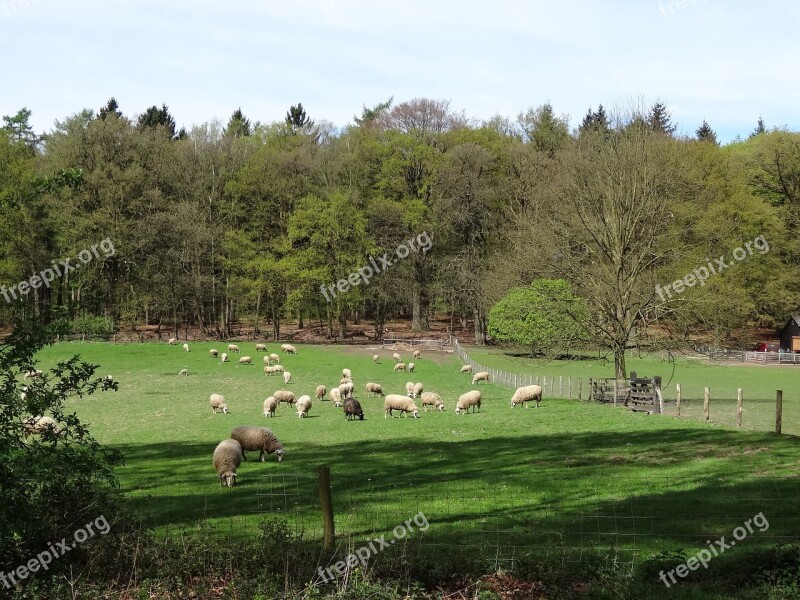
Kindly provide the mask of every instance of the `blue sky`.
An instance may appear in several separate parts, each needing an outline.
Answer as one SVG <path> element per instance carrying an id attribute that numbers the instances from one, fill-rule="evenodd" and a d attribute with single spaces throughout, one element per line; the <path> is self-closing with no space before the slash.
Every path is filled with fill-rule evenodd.
<path id="1" fill-rule="evenodd" d="M 496 0 L 489 2 L 418 0 L 395 2 L 352 0 L 247 1 L 0 0 L 0 53 L 4 83 L 0 98 L 0 114 L 10 114 L 25 106 L 31 109 L 36 130 L 49 130 L 54 122 L 87 107 L 97 109 L 115 95 L 124 113 L 134 116 L 153 104 L 167 104 L 179 124 L 187 127 L 216 118 L 225 121 L 239 105 L 250 119 L 266 122 L 282 119 L 289 105 L 302 101 L 310 117 L 345 126 L 365 103 L 369 107 L 393 96 L 396 102 L 418 97 L 449 99 L 452 107 L 480 120 L 499 114 L 513 117 L 525 109 L 549 101 L 576 126 L 590 106 L 627 107 L 660 99 L 667 104 L 682 132 L 692 133 L 706 118 L 723 142 L 749 134 L 761 114 L 768 125 L 800 130 L 800 3 L 783 0 L 619 0 Z"/>

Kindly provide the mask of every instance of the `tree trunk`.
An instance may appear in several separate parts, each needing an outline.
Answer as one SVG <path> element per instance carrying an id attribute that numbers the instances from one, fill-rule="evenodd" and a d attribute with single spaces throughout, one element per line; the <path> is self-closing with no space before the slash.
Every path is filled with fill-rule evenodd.
<path id="1" fill-rule="evenodd" d="M 626 361 L 624 344 L 614 344 L 614 351 L 615 373 L 617 379 L 627 379 Z"/>
<path id="2" fill-rule="evenodd" d="M 298 329 L 304 329 L 303 313 L 302 309 L 300 309 L 299 312 L 299 316 Z"/>
<path id="3" fill-rule="evenodd" d="M 414 287 L 412 303 L 412 331 L 424 331 L 428 329 L 426 299 L 420 285 L 415 285 Z"/>
<path id="4" fill-rule="evenodd" d="M 486 341 L 486 326 L 485 317 L 480 309 L 475 309 L 474 312 L 475 327 L 474 334 L 476 343 L 481 345 L 485 345 Z"/>

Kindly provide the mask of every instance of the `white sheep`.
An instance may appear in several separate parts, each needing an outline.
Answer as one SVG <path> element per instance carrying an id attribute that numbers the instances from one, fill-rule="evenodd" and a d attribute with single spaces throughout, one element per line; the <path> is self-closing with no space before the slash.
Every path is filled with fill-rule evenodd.
<path id="1" fill-rule="evenodd" d="M 53 418 L 48 416 L 34 416 L 23 421 L 23 436 L 26 440 L 31 435 L 41 435 L 45 432 L 49 431 L 56 435 L 61 435 L 62 431 L 61 428 Z"/>
<path id="2" fill-rule="evenodd" d="M 228 361 L 228 354 L 226 353 L 222 353 L 221 358 L 221 363 L 229 362 Z"/>
<path id="3" fill-rule="evenodd" d="M 421 353 L 419 350 L 415 350 L 413 353 L 413 357 L 414 359 L 418 359 L 421 357 Z"/>
<path id="4" fill-rule="evenodd" d="M 242 447 L 238 441 L 231 439 L 227 439 L 219 443 L 213 454 L 213 465 L 219 477 L 221 486 L 234 487 L 236 480 L 236 470 L 241 464 L 243 457 Z"/>
<path id="5" fill-rule="evenodd" d="M 252 365 L 252 357 L 248 356 L 244 356 L 239 359 L 238 363 L 241 365 Z"/>
<path id="6" fill-rule="evenodd" d="M 278 402 L 276 398 L 271 396 L 264 400 L 263 407 L 263 414 L 267 417 L 275 417 L 275 412 L 278 406 Z"/>
<path id="7" fill-rule="evenodd" d="M 473 376 L 472 383 L 473 385 L 480 381 L 484 381 L 489 382 L 490 378 L 490 373 L 488 372 L 478 372 Z"/>
<path id="8" fill-rule="evenodd" d="M 280 357 L 278 354 L 272 353 L 268 356 L 271 361 L 278 362 L 280 361 Z"/>
<path id="9" fill-rule="evenodd" d="M 234 344 L 229 344 L 228 347 L 228 351 L 231 353 L 240 353 L 240 349 L 238 345 Z"/>
<path id="10" fill-rule="evenodd" d="M 265 344 L 261 343 L 257 343 L 256 346 L 256 351 L 259 352 L 261 351 L 266 352 L 267 349 Z"/>
<path id="11" fill-rule="evenodd" d="M 382 387 L 379 383 L 369 382 L 366 385 L 366 390 L 368 394 L 368 397 L 370 397 L 374 394 L 381 396 L 385 395 L 384 394 Z"/>
<path id="12" fill-rule="evenodd" d="M 296 400 L 293 392 L 285 390 L 280 390 L 273 393 L 273 395 L 280 403 L 295 404 Z"/>
<path id="13" fill-rule="evenodd" d="M 41 370 L 35 369 L 30 369 L 25 372 L 24 375 L 23 379 L 42 377 L 43 373 Z"/>
<path id="14" fill-rule="evenodd" d="M 176 345 L 177 341 L 177 339 L 173 337 L 174 338 L 169 338 L 168 343 L 170 345 Z"/>
<path id="15" fill-rule="evenodd" d="M 411 362 L 408 365 L 408 372 L 413 372 L 415 367 L 415 363 Z"/>
<path id="16" fill-rule="evenodd" d="M 179 377 L 180 376 L 188 376 L 188 370 L 189 369 L 185 368 L 178 372 Z"/>
<path id="17" fill-rule="evenodd" d="M 303 418 L 308 416 L 308 412 L 312 406 L 312 402 L 311 397 L 307 395 L 303 395 L 297 400 L 296 407 L 298 411 L 298 417 Z"/>
<path id="18" fill-rule="evenodd" d="M 336 407 L 340 407 L 342 403 L 341 396 L 341 392 L 339 388 L 332 388 L 329 393 L 329 397 Z"/>
<path id="19" fill-rule="evenodd" d="M 460 396 L 454 414 L 459 415 L 463 412 L 469 412 L 469 408 L 471 407 L 474 413 L 476 407 L 480 410 L 482 396 L 480 391 L 476 390 L 473 390 Z"/>
<path id="20" fill-rule="evenodd" d="M 231 439 L 237 441 L 241 446 L 243 459 L 247 460 L 244 451 L 260 451 L 259 460 L 264 463 L 266 455 L 274 453 L 277 457 L 278 461 L 282 461 L 284 454 L 283 446 L 278 440 L 270 429 L 262 427 L 250 426 L 237 426 L 231 432 Z"/>
<path id="21" fill-rule="evenodd" d="M 373 356 L 373 360 L 375 363 L 379 363 L 380 359 L 380 356 L 376 354 L 374 355 Z"/>
<path id="22" fill-rule="evenodd" d="M 393 410 L 400 410 L 406 417 L 408 413 L 412 414 L 414 418 L 418 418 L 418 409 L 413 400 L 405 396 L 397 394 L 390 394 L 385 397 L 384 403 L 385 417 L 386 418 L 391 415 Z"/>
<path id="23" fill-rule="evenodd" d="M 270 356 L 269 355 L 265 355 L 263 358 L 263 361 L 264 365 L 269 366 L 271 362 Z"/>
<path id="24" fill-rule="evenodd" d="M 224 396 L 220 394 L 210 394 L 210 404 L 213 413 L 217 413 L 218 410 L 221 410 L 223 414 L 227 414 L 230 412 L 226 403 Z"/>
<path id="25" fill-rule="evenodd" d="M 340 384 L 339 389 L 343 397 L 347 398 L 351 398 L 354 387 L 353 382 L 347 382 L 343 384 Z"/>
<path id="26" fill-rule="evenodd" d="M 282 344 L 281 347 L 281 351 L 288 354 L 296 354 L 297 352 L 296 348 L 292 345 L 288 344 Z"/>
<path id="27" fill-rule="evenodd" d="M 318 401 L 323 401 L 325 396 L 327 393 L 327 389 L 325 385 L 318 385 L 315 392 L 315 395 Z"/>
<path id="28" fill-rule="evenodd" d="M 418 398 L 419 398 L 423 392 L 424 388 L 424 387 L 422 383 L 416 383 L 413 388 L 413 396 L 411 397 Z"/>
<path id="29" fill-rule="evenodd" d="M 286 371 L 282 365 L 274 365 L 272 368 L 274 373 L 282 373 Z"/>
<path id="30" fill-rule="evenodd" d="M 266 366 L 264 367 L 263 368 L 264 374 L 268 376 L 275 374 L 276 372 L 273 366 Z"/>
<path id="31" fill-rule="evenodd" d="M 292 376 L 291 372 L 287 371 L 283 373 L 283 379 L 285 384 L 289 384 L 291 382 Z"/>
<path id="32" fill-rule="evenodd" d="M 184 352 L 188 352 L 190 351 L 188 343 L 184 343 L 182 347 Z"/>
<path id="33" fill-rule="evenodd" d="M 352 379 L 347 377 L 344 377 L 340 379 L 340 385 L 352 382 Z"/>
<path id="34" fill-rule="evenodd" d="M 470 365 L 465 365 L 461 367 L 460 372 L 461 373 L 472 373 L 473 369 L 474 368 Z"/>
<path id="35" fill-rule="evenodd" d="M 414 383 L 412 382 L 407 382 L 405 387 L 407 396 L 413 398 Z"/>
<path id="36" fill-rule="evenodd" d="M 407 366 L 403 363 L 397 363 L 394 367 L 394 372 L 406 371 Z"/>
<path id="37" fill-rule="evenodd" d="M 444 404 L 439 394 L 432 392 L 424 392 L 421 396 L 421 402 L 426 413 L 427 411 L 427 407 L 431 406 L 435 407 L 438 411 L 444 411 Z"/>
<path id="38" fill-rule="evenodd" d="M 400 354 L 396 353 L 395 352 L 392 356 L 394 360 L 398 363 L 400 363 L 402 360 Z"/>
<path id="39" fill-rule="evenodd" d="M 342 376 L 343 378 L 352 379 L 352 374 L 350 369 L 344 368 L 342 371 Z"/>
<path id="40" fill-rule="evenodd" d="M 527 409 L 527 402 L 531 401 L 535 401 L 535 407 L 538 408 L 542 398 L 543 388 L 538 385 L 529 385 L 517 389 L 511 399 L 511 406 L 513 409 L 516 405 L 521 403 Z"/>
<path id="41" fill-rule="evenodd" d="M 215 359 L 217 358 L 219 354 L 217 349 L 210 349 L 209 352 L 210 357 Z"/>

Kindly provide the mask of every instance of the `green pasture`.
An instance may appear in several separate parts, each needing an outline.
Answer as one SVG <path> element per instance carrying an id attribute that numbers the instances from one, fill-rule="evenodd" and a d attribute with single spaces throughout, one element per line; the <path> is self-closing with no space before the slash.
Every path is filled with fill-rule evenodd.
<path id="1" fill-rule="evenodd" d="M 422 510 L 430 523 L 426 532 L 413 534 L 440 551 L 472 545 L 503 566 L 524 551 L 544 553 L 564 551 L 576 561 L 588 550 L 644 557 L 663 551 L 703 547 L 706 540 L 725 535 L 761 511 L 770 523 L 768 531 L 751 534 L 742 545 L 770 547 L 800 537 L 799 479 L 800 449 L 798 438 L 736 429 L 697 421 L 644 415 L 574 400 L 546 398 L 539 409 L 510 408 L 511 389 L 481 383 L 484 401 L 480 413 L 456 416 L 453 411 L 457 395 L 474 388 L 455 354 L 424 354 L 413 374 L 394 374 L 391 352 L 369 348 L 297 346 L 299 353 L 281 360 L 294 379 L 286 387 L 280 377 L 266 377 L 254 343 L 240 343 L 242 354 L 253 356 L 254 365 L 223 364 L 209 357 L 208 348 L 224 349 L 225 343 L 190 343 L 191 353 L 166 344 L 61 343 L 40 352 L 40 369 L 74 354 L 101 366 L 99 375 L 112 374 L 121 389 L 71 401 L 71 405 L 102 443 L 123 449 L 128 464 L 118 470 L 123 490 L 148 523 L 167 533 L 204 524 L 228 537 L 253 535 L 262 520 L 280 516 L 311 539 L 320 535 L 321 520 L 314 482 L 319 465 L 331 465 L 337 533 L 359 539 L 386 534 Z M 273 457 L 260 464 L 253 453 L 239 471 L 239 485 L 231 490 L 220 487 L 211 463 L 212 450 L 235 426 L 245 424 L 269 426 L 284 444 L 286 456 L 281 464 Z M 283 404 L 273 420 L 261 415 L 263 399 L 279 388 L 313 396 L 317 384 L 338 385 L 342 367 L 351 368 L 366 420 L 351 423 L 329 402 L 315 402 L 308 419 L 301 419 Z M 384 418 L 381 398 L 366 398 L 365 382 L 380 382 L 387 393 L 404 393 L 405 382 L 414 380 L 443 395 L 447 411 L 422 413 L 420 419 Z M 686 383 L 768 388 L 787 384 L 794 371 L 771 374 L 763 368 L 708 367 L 681 359 L 676 371 Z M 522 373 L 608 375 L 609 366 L 584 360 L 563 365 L 507 357 L 493 350 L 472 349 L 474 359 Z M 631 360 L 631 368 L 668 377 L 667 364 L 652 358 Z M 232 414 L 212 414 L 208 402 L 211 392 L 225 395 Z M 371 360 L 374 353 L 383 356 L 379 365 Z M 268 352 L 279 352 L 275 344 L 268 344 Z M 190 375 L 177 376 L 186 367 Z"/>

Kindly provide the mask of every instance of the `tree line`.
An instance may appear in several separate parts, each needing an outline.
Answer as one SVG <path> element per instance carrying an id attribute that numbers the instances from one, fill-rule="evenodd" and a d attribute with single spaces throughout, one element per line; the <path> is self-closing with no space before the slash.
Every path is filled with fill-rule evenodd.
<path id="1" fill-rule="evenodd" d="M 800 134 L 783 129 L 768 130 L 761 119 L 748 139 L 721 146 L 705 121 L 693 137 L 680 137 L 664 104 L 612 114 L 601 105 L 589 111 L 575 129 L 547 103 L 517 115 L 478 121 L 451 109 L 447 101 L 420 99 L 367 107 L 344 129 L 310 118 L 301 104 L 290 107 L 284 119 L 261 124 L 235 110 L 226 125 L 213 121 L 181 130 L 165 104 L 129 117 L 113 98 L 98 110 L 84 109 L 39 135 L 29 126 L 30 110 L 4 117 L 0 135 L 0 284 L 13 285 L 108 238 L 116 251 L 37 288 L 0 308 L 3 321 L 16 315 L 64 325 L 89 317 L 103 318 L 113 328 L 132 328 L 146 324 L 198 328 L 206 335 L 229 336 L 238 323 L 269 324 L 276 339 L 287 319 L 331 337 L 346 338 L 349 323 L 368 320 L 379 338 L 388 320 L 407 316 L 416 331 L 425 331 L 433 314 L 447 314 L 455 325 L 473 326 L 477 343 L 487 341 L 489 310 L 511 292 L 541 279 L 566 282 L 582 307 L 572 315 L 585 335 L 568 337 L 612 349 L 622 373 L 626 351 L 704 331 L 724 341 L 748 325 L 775 325 L 798 307 L 798 228 L 800 224 Z M 369 282 L 327 299 L 319 286 L 341 280 L 424 231 L 432 240 L 430 251 L 412 253 Z M 656 291 L 761 235 L 771 249 L 669 297 Z M 558 283 L 541 289 L 565 290 Z"/>

